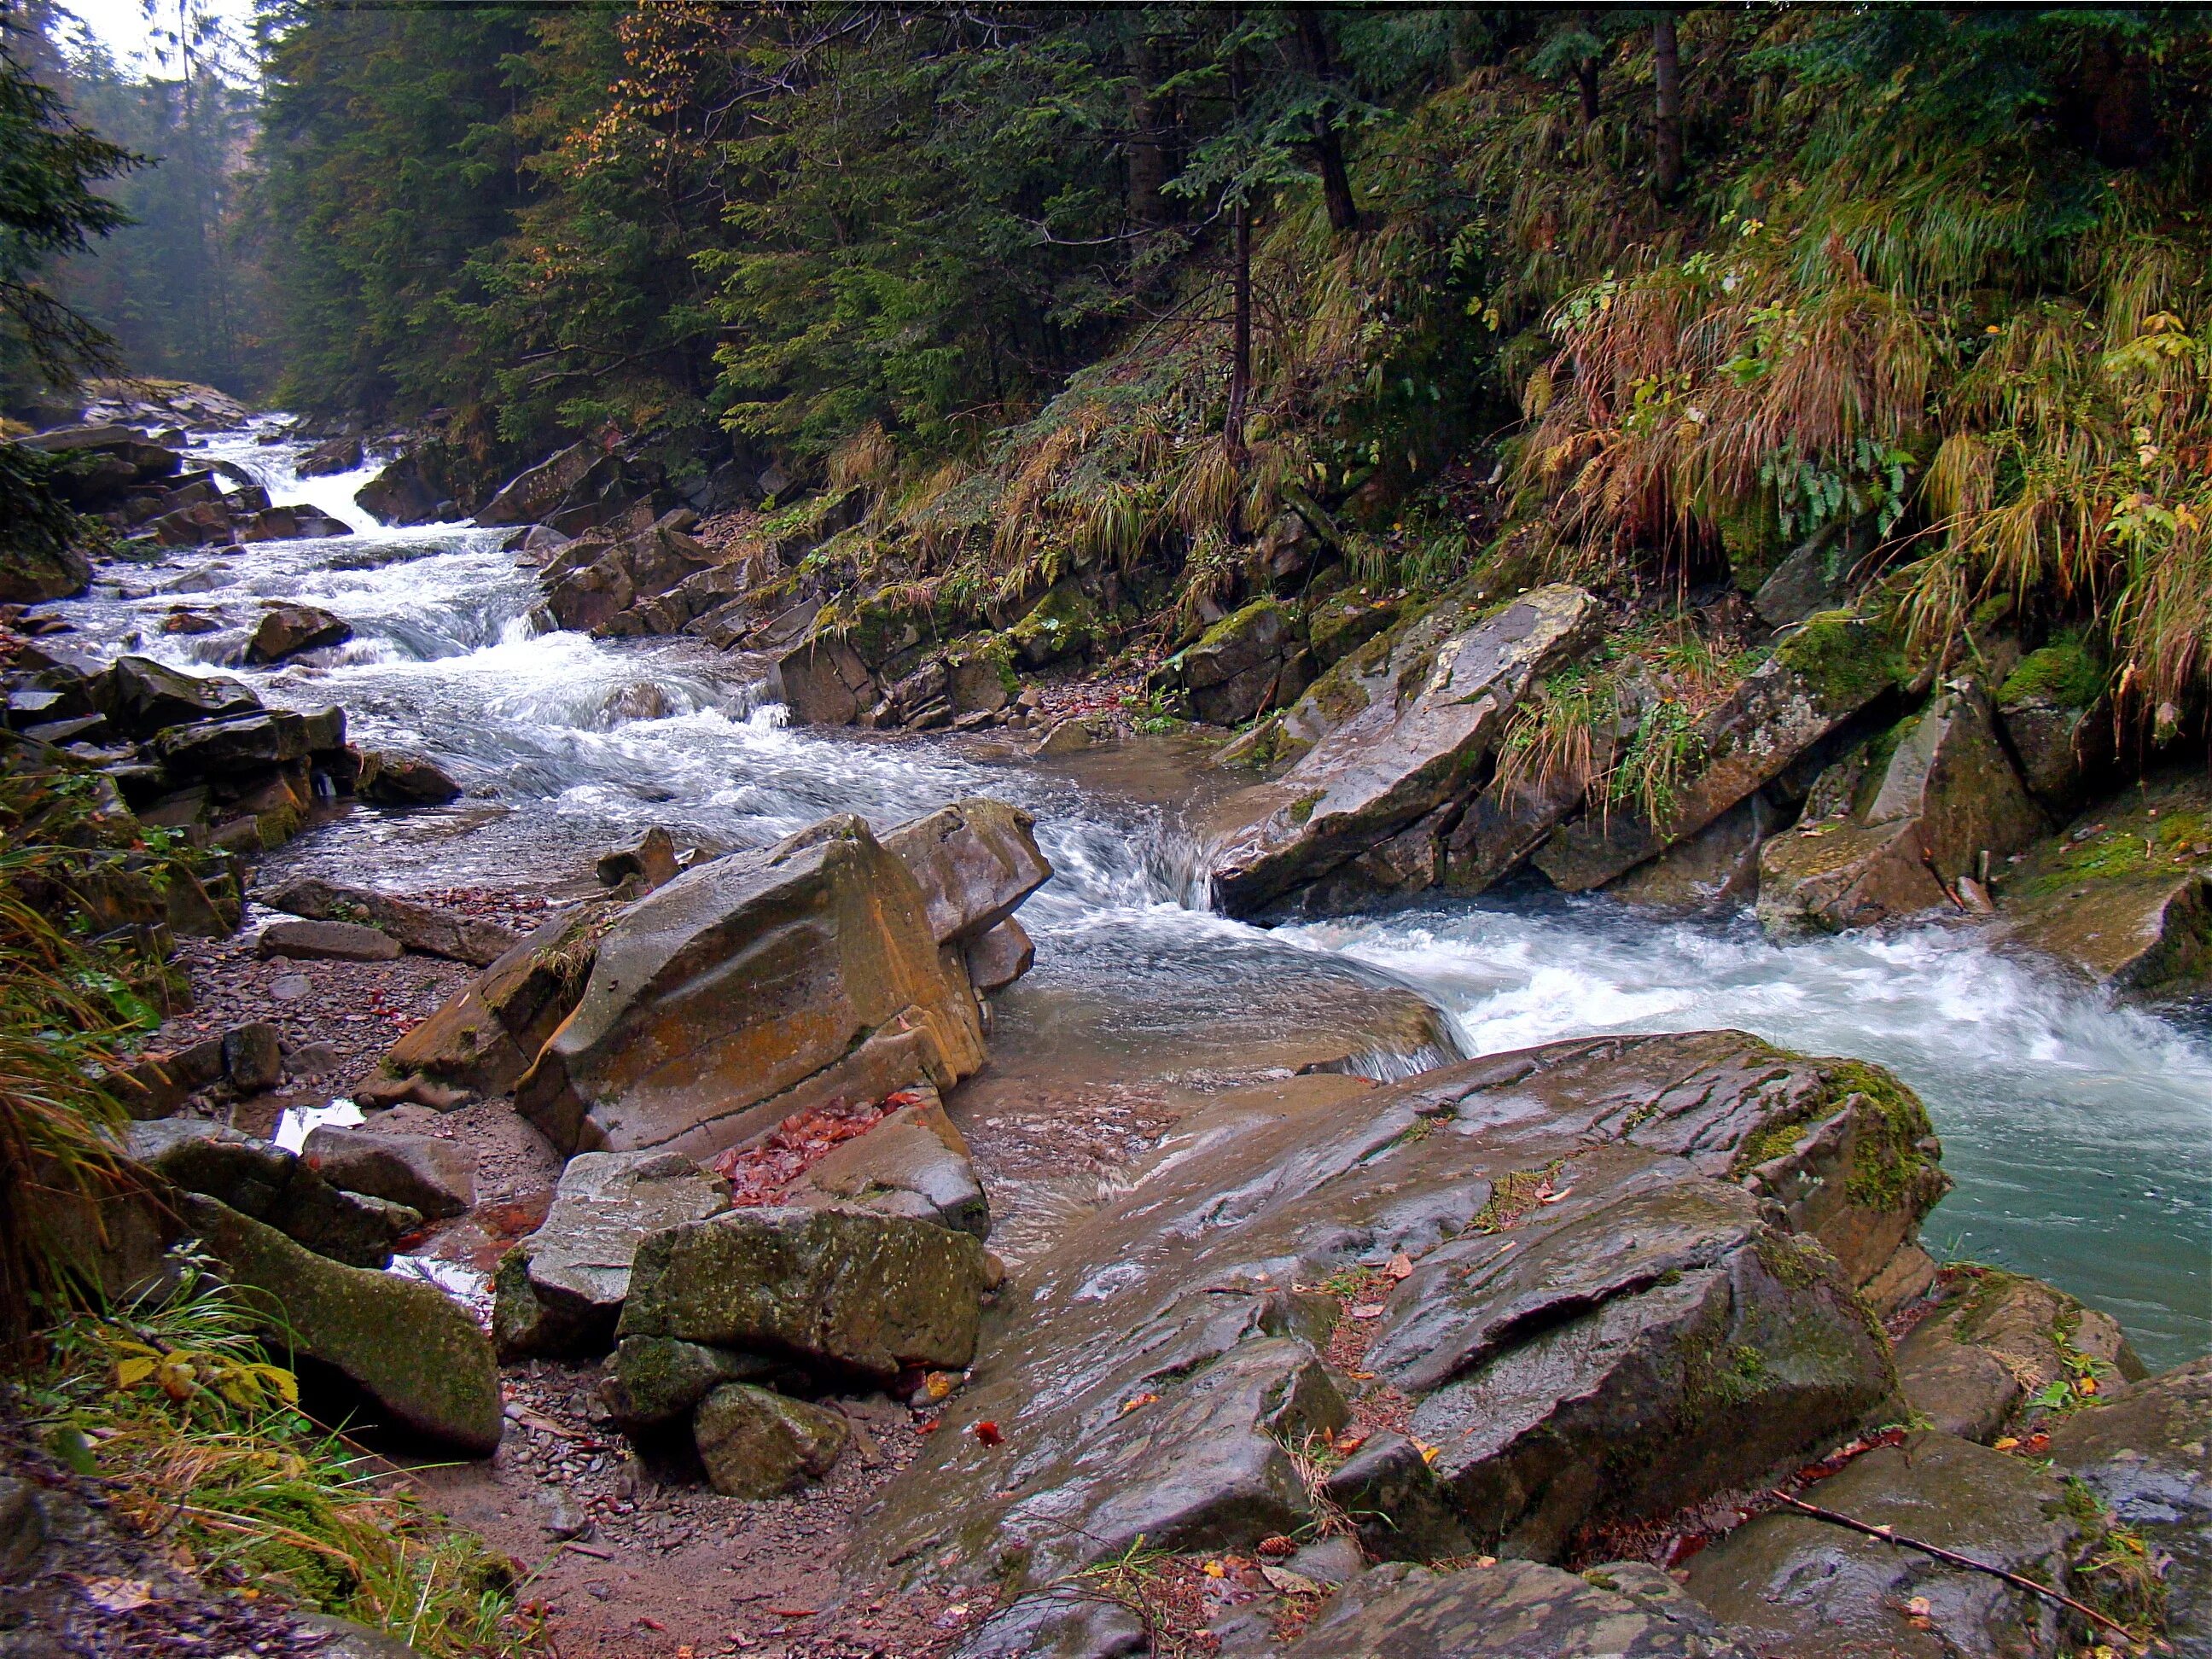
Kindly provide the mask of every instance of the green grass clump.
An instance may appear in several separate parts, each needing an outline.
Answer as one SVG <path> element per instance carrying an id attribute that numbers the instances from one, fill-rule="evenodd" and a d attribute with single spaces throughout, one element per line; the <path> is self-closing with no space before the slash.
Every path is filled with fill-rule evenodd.
<path id="1" fill-rule="evenodd" d="M 254 1316 L 200 1261 L 183 1257 L 176 1286 L 99 1313 L 81 1311 L 45 1333 L 43 1358 L 21 1384 L 21 1406 L 61 1459 L 108 1486 L 115 1516 L 215 1586 L 345 1618 L 402 1638 L 428 1659 L 520 1655 L 540 1650 L 540 1631 L 517 1610 L 513 1565 L 380 1478 L 372 1460 L 343 1437 L 302 1414 L 293 1373 L 270 1362 L 256 1337 Z"/>

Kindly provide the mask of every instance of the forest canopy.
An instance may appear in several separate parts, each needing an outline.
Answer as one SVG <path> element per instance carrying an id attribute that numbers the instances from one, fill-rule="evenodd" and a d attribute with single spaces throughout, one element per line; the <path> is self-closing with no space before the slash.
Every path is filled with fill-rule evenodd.
<path id="1" fill-rule="evenodd" d="M 974 591 L 1168 550 L 1188 611 L 1237 592 L 1251 543 L 1287 500 L 1364 527 L 1377 574 L 1432 584 L 1521 532 L 1561 572 L 1752 585 L 1812 538 L 1849 550 L 1924 640 L 1955 640 L 2000 599 L 2036 630 L 2083 628 L 2141 720 L 2201 695 L 2212 615 L 2205 202 L 2212 22 L 2193 8 L 1426 8 L 851 4 L 378 7 L 287 0 L 265 8 L 257 137 L 222 185 L 237 196 L 221 356 L 252 389 L 295 408 L 423 432 L 477 490 L 580 434 L 617 439 L 695 473 L 740 452 L 778 456 L 799 477 L 863 477 L 892 486 L 877 550 L 911 577 Z M 83 71 L 76 106 L 132 145 L 155 138 Z M 179 320 L 215 351 L 210 301 Z"/>

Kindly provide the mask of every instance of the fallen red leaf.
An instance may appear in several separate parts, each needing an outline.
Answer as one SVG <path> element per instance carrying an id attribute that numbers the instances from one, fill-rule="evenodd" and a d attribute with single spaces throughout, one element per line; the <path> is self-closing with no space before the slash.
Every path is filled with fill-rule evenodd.
<path id="1" fill-rule="evenodd" d="M 641 1615 L 634 1622 L 637 1626 L 651 1630 L 657 1632 L 665 1632 L 666 1627 L 663 1623 L 648 1616 Z"/>
<path id="2" fill-rule="evenodd" d="M 981 1420 L 974 1425 L 971 1431 L 977 1441 L 985 1447 L 994 1447 L 1002 1443 L 1004 1437 L 997 1424 L 990 1420 Z"/>

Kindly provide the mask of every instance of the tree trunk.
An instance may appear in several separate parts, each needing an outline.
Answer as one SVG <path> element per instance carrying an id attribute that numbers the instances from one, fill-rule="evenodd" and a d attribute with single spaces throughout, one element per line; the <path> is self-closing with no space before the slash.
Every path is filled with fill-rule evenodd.
<path id="1" fill-rule="evenodd" d="M 1654 187 L 1662 200 L 1671 199 L 1680 190 L 1683 176 L 1683 165 L 1679 54 L 1675 18 L 1672 11 L 1662 11 L 1654 25 L 1654 76 L 1656 100 L 1654 139 L 1655 164 Z"/>
<path id="2" fill-rule="evenodd" d="M 1129 45 L 1131 82 L 1128 96 L 1130 134 L 1127 144 L 1128 204 L 1131 218 L 1139 225 L 1152 228 L 1168 223 L 1167 201 L 1163 190 L 1168 177 L 1167 156 L 1163 141 L 1163 112 L 1154 94 L 1158 78 L 1157 56 L 1149 40 L 1140 33 Z"/>
<path id="3" fill-rule="evenodd" d="M 1343 153 L 1340 133 L 1326 111 L 1314 117 L 1314 144 L 1319 165 L 1326 206 L 1332 230 L 1340 236 L 1359 229 L 1359 217 Z M 1328 85 L 1331 72 L 1331 59 L 1316 9 L 1301 6 L 1295 9 L 1298 34 L 1309 70 L 1317 82 Z"/>
<path id="4" fill-rule="evenodd" d="M 1597 58 L 1593 56 L 1583 60 L 1577 69 L 1582 121 L 1586 128 L 1595 125 L 1600 118 L 1600 68 Z M 1598 18 L 1595 9 L 1585 9 L 1582 15 L 1582 27 L 1584 32 L 1596 39 Z"/>
<path id="5" fill-rule="evenodd" d="M 1234 213 L 1233 336 L 1227 414 L 1224 428 L 1224 450 L 1232 466 L 1241 471 L 1246 461 L 1245 430 L 1251 374 L 1250 209 L 1249 204 L 1238 203 Z"/>

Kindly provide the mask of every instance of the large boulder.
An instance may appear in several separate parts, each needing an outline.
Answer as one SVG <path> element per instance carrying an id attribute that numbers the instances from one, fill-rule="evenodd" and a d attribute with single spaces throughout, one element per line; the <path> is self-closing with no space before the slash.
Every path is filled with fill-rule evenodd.
<path id="1" fill-rule="evenodd" d="M 2112 724 L 2105 696 L 2106 669 L 2077 636 L 2062 635 L 2024 657 L 2000 685 L 1995 700 L 1999 723 L 2028 789 L 2047 808 L 2063 816 L 2080 808 L 2086 782 L 2112 758 Z"/>
<path id="2" fill-rule="evenodd" d="M 398 941 L 405 949 L 481 967 L 489 965 L 520 941 L 514 931 L 500 924 L 362 887 L 302 877 L 254 897 L 264 906 L 310 920 L 356 922 L 374 927 Z"/>
<path id="3" fill-rule="evenodd" d="M 1976 878 L 1985 860 L 2002 860 L 2028 846 L 2049 825 L 2018 779 L 1997 738 L 1987 697 L 1977 683 L 1954 682 L 1873 748 L 1842 816 L 1820 818 L 1767 842 L 1760 851 L 1758 909 L 1761 927 L 1772 934 L 1834 931 L 1950 906 L 1952 885 L 1963 877 Z"/>
<path id="4" fill-rule="evenodd" d="M 1749 1659 L 1749 1651 L 1725 1638 L 1711 1617 L 1661 1573 L 1640 1563 L 1601 1565 L 1577 1576 L 1528 1560 L 1502 1560 L 1441 1576 L 1418 1569 L 1382 1568 L 1352 1581 L 1285 1651 L 1285 1659 L 1336 1659 L 1354 1654 L 1390 1659 Z"/>
<path id="5" fill-rule="evenodd" d="M 1809 618 L 1725 699 L 1684 732 L 1680 744 L 1680 780 L 1670 789 L 1656 821 L 1633 804 L 1621 803 L 1607 813 L 1587 816 L 1555 831 L 1533 860 L 1544 875 L 1564 891 L 1582 891 L 1603 885 L 1705 828 L 1757 789 L 1778 777 L 1800 756 L 1895 689 L 1904 666 L 1894 642 L 1878 623 L 1847 612 L 1824 612 Z"/>
<path id="6" fill-rule="evenodd" d="M 136 1161 L 183 1192 L 216 1198 L 234 1211 L 276 1230 L 307 1249 L 348 1266 L 374 1269 L 389 1264 L 396 1239 L 422 1223 L 421 1213 L 396 1203 L 340 1189 L 305 1159 L 222 1125 L 198 1120 L 169 1119 L 132 1125 L 127 1148 Z"/>
<path id="7" fill-rule="evenodd" d="M 477 522 L 488 526 L 540 523 L 564 505 L 566 497 L 601 463 L 605 453 L 596 445 L 580 441 L 559 451 L 507 482 L 476 514 Z"/>
<path id="8" fill-rule="evenodd" d="M 503 1259 L 495 1279 L 493 1334 L 501 1357 L 586 1355 L 607 1351 L 629 1290 L 633 1263 L 641 1242 L 662 1228 L 708 1218 L 728 1207 L 728 1188 L 680 1154 L 649 1153 L 583 1153 L 571 1159 L 562 1171 L 546 1219 Z"/>
<path id="9" fill-rule="evenodd" d="M 1936 1194 L 1923 1117 L 1892 1124 L 1881 1103 L 1911 1097 L 1875 1069 L 1797 1058 L 1735 1033 L 1581 1041 L 1449 1066 L 1366 1092 L 1233 1091 L 1179 1125 L 1127 1194 L 1024 1264 L 1024 1309 L 1006 1322 L 861 1541 L 865 1558 L 1029 1590 L 1130 1548 L 1239 1550 L 1316 1522 L 1316 1498 L 1291 1454 L 1324 1458 L 1313 1437 L 1411 1419 L 1436 1460 L 1423 1480 L 1382 1443 L 1342 1497 L 1403 1510 L 1403 1533 L 1443 1553 L 1559 1553 L 1581 1527 L 1644 1518 L 1759 1480 L 1894 1408 L 1887 1346 L 1852 1286 L 1878 1278 Z M 1006 1443 L 994 1449 L 961 1429 L 994 1421 Z"/>
<path id="10" fill-rule="evenodd" d="M 2017 946 L 2056 958 L 2090 980 L 2136 997 L 2160 999 L 2196 994 L 2212 983 L 2212 790 L 2197 773 L 2156 778 L 2082 816 L 2067 832 L 2041 842 L 2004 878 L 1998 890 L 2004 935 Z"/>
<path id="11" fill-rule="evenodd" d="M 149 746 L 150 755 L 174 783 L 186 783 L 230 777 L 305 759 L 311 752 L 312 733 L 303 716 L 286 709 L 264 709 L 238 717 L 170 727 L 159 733 Z"/>
<path id="12" fill-rule="evenodd" d="M 642 604 L 666 594 L 692 577 L 715 568 L 718 556 L 684 528 L 695 520 L 688 509 L 678 509 L 614 546 L 581 540 L 560 552 L 544 571 L 548 587 L 545 606 L 559 627 L 607 636 L 672 632 L 691 618 L 688 604 L 678 615 L 647 619 Z M 715 597 L 702 593 L 702 610 Z"/>
<path id="13" fill-rule="evenodd" d="M 502 1427 L 501 1387 L 490 1345 L 468 1314 L 426 1282 L 342 1265 L 300 1247 L 278 1232 L 213 1199 L 193 1195 L 182 1200 L 181 1218 L 240 1291 L 248 1311 L 263 1321 L 292 1354 L 333 1370 L 364 1395 L 388 1425 L 469 1456 L 487 1456 L 498 1446 Z"/>
<path id="14" fill-rule="evenodd" d="M 386 749 L 362 751 L 355 792 L 364 799 L 386 805 L 405 806 L 446 804 L 459 797 L 461 785 L 441 766 L 426 756 L 412 750 Z"/>
<path id="15" fill-rule="evenodd" d="M 510 1090 L 582 994 L 601 937 L 615 914 L 605 904 L 584 904 L 556 915 L 494 960 L 482 975 L 393 1045 L 385 1057 L 383 1070 L 392 1078 L 420 1077 L 490 1095 Z"/>
<path id="16" fill-rule="evenodd" d="M 77 597 L 88 588 L 93 572 L 89 558 L 77 548 L 66 544 L 48 550 L 11 548 L 0 557 L 0 603 L 27 605 Z"/>
<path id="17" fill-rule="evenodd" d="M 1052 877 L 1052 868 L 1036 842 L 1032 816 L 1017 807 L 989 798 L 969 798 L 896 827 L 881 838 L 884 847 L 901 860 L 922 890 L 932 933 L 940 945 L 977 940 L 1010 918 L 1024 900 Z"/>
<path id="18" fill-rule="evenodd" d="M 963 975 L 945 971 L 923 896 L 903 863 L 878 843 L 862 821 L 848 815 L 830 818 L 772 848 L 698 865 L 626 911 L 602 939 L 582 999 L 517 1087 L 517 1109 L 565 1152 L 662 1146 L 703 1158 L 832 1097 L 876 1100 L 917 1081 L 945 1089 L 981 1066 L 984 1054 L 975 1000 Z"/>
<path id="19" fill-rule="evenodd" d="M 365 459 L 364 445 L 358 435 L 342 435 L 317 443 L 302 453 L 294 466 L 297 477 L 319 477 L 354 471 L 362 465 Z"/>
<path id="20" fill-rule="evenodd" d="M 277 662 L 301 652 L 344 641 L 354 635 L 350 623 L 326 611 L 306 605 L 278 605 L 264 612 L 246 645 L 246 655 L 247 662 L 263 665 Z"/>
<path id="21" fill-rule="evenodd" d="M 1692 1559 L 1686 1589 L 1752 1650 L 1767 1659 L 1832 1659 L 1840 1655 L 1893 1656 L 1895 1659 L 2054 1659 L 2068 1650 L 2057 1605 L 1997 1579 L 1792 1511 L 1773 1510 L 1755 1518 Z M 2079 1525 L 2065 1515 L 2065 1492 L 2056 1479 L 2030 1463 L 1931 1431 L 1867 1452 L 1802 1494 L 1810 1503 L 2056 1586 L 2069 1585 Z"/>
<path id="22" fill-rule="evenodd" d="M 421 462 L 415 457 L 404 455 L 392 461 L 355 493 L 356 503 L 385 525 L 409 526 L 431 522 L 448 514 L 440 512 L 447 501 L 426 475 Z"/>
<path id="23" fill-rule="evenodd" d="M 1450 617 L 1397 630 L 1340 665 L 1337 677 L 1324 682 L 1345 712 L 1277 781 L 1242 790 L 1219 805 L 1209 817 L 1209 861 L 1218 902 L 1231 915 L 1252 915 L 1474 791 L 1510 712 L 1538 674 L 1584 645 L 1601 619 L 1597 602 L 1579 588 L 1555 585 L 1534 590 L 1488 614 L 1449 629 Z M 1285 720 L 1307 718 L 1303 701 Z"/>
<path id="24" fill-rule="evenodd" d="M 2171 1558 L 2164 1573 L 2167 1638 L 2180 1659 L 2212 1659 L 2212 1359 L 2199 1359 L 2140 1383 L 2113 1404 L 2077 1413 L 2052 1428 L 2048 1451 L 2056 1470 L 2083 1481 L 2117 1522 L 2133 1529 L 2150 1548 Z"/>
<path id="25" fill-rule="evenodd" d="M 972 1236 L 921 1221 L 843 1209 L 743 1208 L 663 1229 L 647 1238 L 637 1251 L 618 1329 L 621 1338 L 665 1337 L 716 1347 L 786 1357 L 830 1376 L 856 1375 L 884 1384 L 908 1369 L 961 1370 L 974 1358 L 981 1322 L 980 1302 L 990 1278 L 983 1248 Z"/>
<path id="26" fill-rule="evenodd" d="M 1164 662 L 1153 678 L 1156 687 L 1185 691 L 1195 718 L 1214 725 L 1236 726 L 1268 709 L 1289 704 L 1314 677 L 1297 612 L 1279 600 L 1266 597 L 1254 601 L 1213 625 L 1199 640 Z"/>

